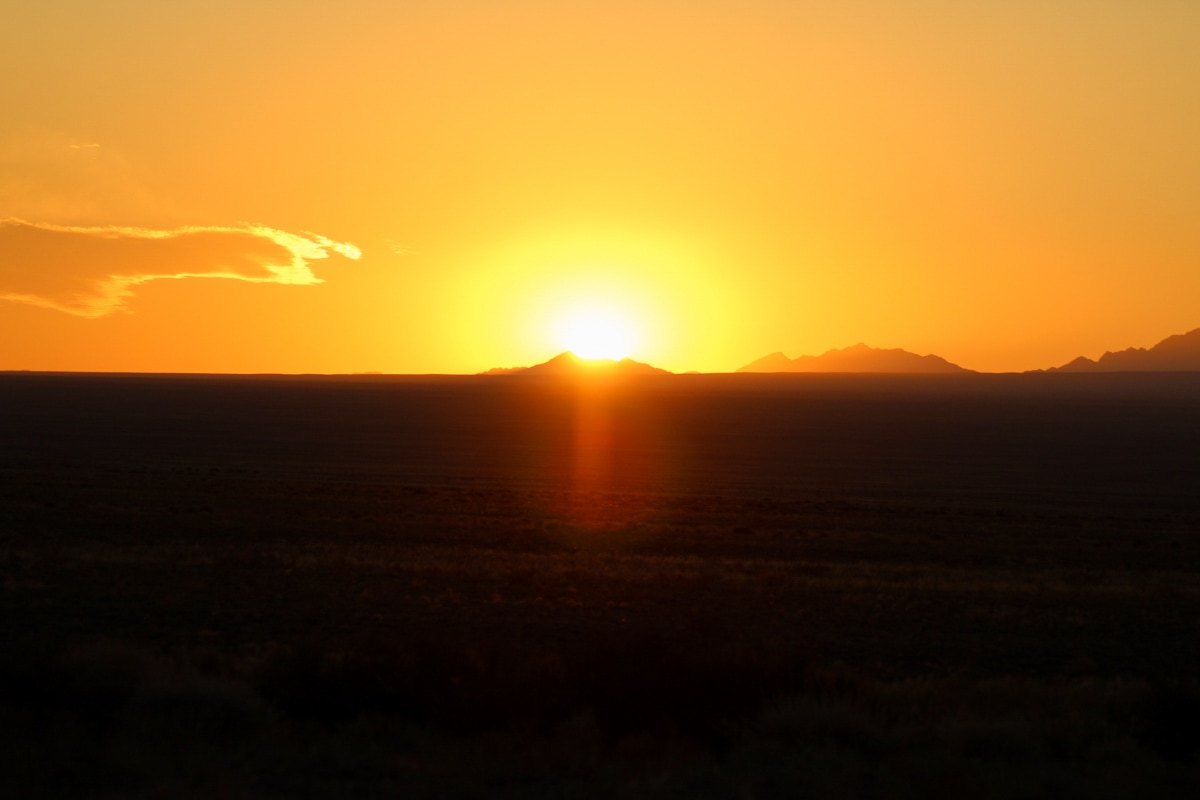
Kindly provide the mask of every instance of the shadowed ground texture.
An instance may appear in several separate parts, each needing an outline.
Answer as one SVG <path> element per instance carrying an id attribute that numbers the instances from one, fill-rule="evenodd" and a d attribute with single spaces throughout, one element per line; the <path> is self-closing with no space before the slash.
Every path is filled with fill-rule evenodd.
<path id="1" fill-rule="evenodd" d="M 4 780 L 22 796 L 960 797 L 1177 797 L 1200 790 L 1200 491 L 1200 375 L 851 376 L 806 375 L 646 376 L 586 382 L 527 376 L 448 378 L 221 378 L 9 374 L 0 376 L 0 718 Z"/>

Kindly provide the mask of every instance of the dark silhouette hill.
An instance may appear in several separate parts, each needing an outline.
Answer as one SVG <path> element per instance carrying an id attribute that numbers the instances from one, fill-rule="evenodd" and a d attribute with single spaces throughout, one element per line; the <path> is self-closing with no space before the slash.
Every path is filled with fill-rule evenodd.
<path id="1" fill-rule="evenodd" d="M 663 375 L 672 374 L 665 370 L 627 358 L 619 360 L 609 359 L 584 359 L 568 350 L 542 363 L 530 367 L 494 368 L 481 374 L 488 375 L 547 375 L 568 377 L 579 376 L 598 376 Z"/>
<path id="2" fill-rule="evenodd" d="M 741 367 L 737 372 L 829 372 L 852 373 L 909 373 L 930 374 L 963 373 L 972 372 L 935 355 L 919 355 L 900 349 L 877 349 L 861 343 L 842 349 L 830 350 L 819 356 L 800 356 L 792 360 L 780 352 L 773 353 Z"/>
<path id="3" fill-rule="evenodd" d="M 1135 347 L 1115 352 L 1105 352 L 1097 361 L 1081 356 L 1059 367 L 1053 367 L 1046 371 L 1057 372 L 1138 372 L 1159 371 L 1163 372 L 1200 371 L 1200 327 L 1187 333 L 1171 336 L 1148 349 Z"/>

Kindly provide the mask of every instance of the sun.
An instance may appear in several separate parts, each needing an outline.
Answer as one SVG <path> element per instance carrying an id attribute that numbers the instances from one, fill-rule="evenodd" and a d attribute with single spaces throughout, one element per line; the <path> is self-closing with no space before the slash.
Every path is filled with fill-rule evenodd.
<path id="1" fill-rule="evenodd" d="M 586 306 L 574 309 L 562 315 L 557 324 L 555 335 L 559 346 L 584 359 L 611 359 L 618 360 L 628 357 L 638 345 L 637 328 L 628 317 L 616 309 Z"/>

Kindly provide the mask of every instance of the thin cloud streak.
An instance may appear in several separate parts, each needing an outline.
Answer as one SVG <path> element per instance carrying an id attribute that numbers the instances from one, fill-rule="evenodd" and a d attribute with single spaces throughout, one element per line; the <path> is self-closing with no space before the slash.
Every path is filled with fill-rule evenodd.
<path id="1" fill-rule="evenodd" d="M 312 233 L 294 233 L 259 225 L 227 226 L 192 226 L 168 230 L 121 226 L 85 227 L 32 223 L 17 219 L 0 220 L 0 299 L 37 306 L 87 318 L 97 318 L 125 309 L 125 302 L 139 285 L 157 279 L 218 278 L 287 285 L 314 285 L 322 282 L 309 265 L 336 255 L 356 261 L 362 254 L 357 246 Z"/>

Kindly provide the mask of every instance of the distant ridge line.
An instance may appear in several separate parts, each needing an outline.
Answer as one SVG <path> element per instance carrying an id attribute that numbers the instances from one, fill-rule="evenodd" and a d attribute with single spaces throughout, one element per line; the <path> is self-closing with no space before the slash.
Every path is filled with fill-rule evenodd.
<path id="1" fill-rule="evenodd" d="M 1187 372 L 1200 371 L 1200 327 L 1189 332 L 1170 336 L 1149 348 L 1132 347 L 1117 352 L 1107 351 L 1096 360 L 1080 356 L 1058 367 L 1051 367 L 1045 372 Z"/>
<path id="2" fill-rule="evenodd" d="M 841 349 L 832 349 L 818 356 L 802 355 L 791 359 L 781 352 L 772 353 L 739 368 L 736 372 L 801 372 L 919 374 L 964 374 L 973 372 L 936 355 L 918 355 L 902 349 L 879 349 L 860 343 Z"/>

